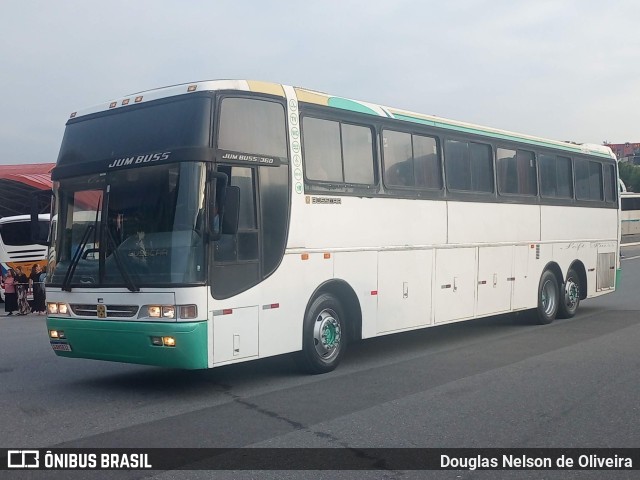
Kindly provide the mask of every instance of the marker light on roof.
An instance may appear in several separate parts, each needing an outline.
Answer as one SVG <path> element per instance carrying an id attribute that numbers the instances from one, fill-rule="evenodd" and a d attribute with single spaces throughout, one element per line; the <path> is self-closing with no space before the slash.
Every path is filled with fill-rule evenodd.
<path id="1" fill-rule="evenodd" d="M 137 96 L 134 101 L 136 102 L 134 103 L 138 103 L 142 101 L 143 97 L 144 96 Z"/>
<path id="2" fill-rule="evenodd" d="M 71 112 L 70 118 L 75 118 L 75 117 L 77 114 L 77 112 L 73 112 L 72 114 Z"/>
<path id="3" fill-rule="evenodd" d="M 190 85 L 187 90 L 188 92 L 192 92 L 196 91 L 197 87 L 197 85 Z"/>
<path id="4" fill-rule="evenodd" d="M 117 102 L 111 102 L 109 106 L 110 110 L 112 108 L 115 108 L 117 106 Z"/>
<path id="5" fill-rule="evenodd" d="M 122 105 L 128 105 L 130 101 L 130 99 L 125 99 L 122 101 Z"/>

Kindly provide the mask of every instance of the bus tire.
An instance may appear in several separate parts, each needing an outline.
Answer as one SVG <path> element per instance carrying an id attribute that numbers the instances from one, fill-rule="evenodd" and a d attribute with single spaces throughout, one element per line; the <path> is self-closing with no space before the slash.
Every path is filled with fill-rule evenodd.
<path id="1" fill-rule="evenodd" d="M 561 289 L 560 298 L 560 302 L 558 310 L 558 318 L 571 318 L 575 315 L 580 303 L 580 284 L 579 277 L 575 270 L 569 269 L 565 283 Z"/>
<path id="2" fill-rule="evenodd" d="M 314 299 L 308 308 L 303 327 L 303 340 L 302 363 L 308 373 L 317 374 L 330 372 L 336 368 L 345 352 L 347 341 L 347 334 L 344 321 L 344 310 L 336 297 L 329 293 L 323 293 Z"/>
<path id="3" fill-rule="evenodd" d="M 549 270 L 545 270 L 541 277 L 539 284 L 538 293 L 537 320 L 538 324 L 549 324 L 554 320 L 558 311 L 560 300 L 560 294 L 558 286 L 558 281 L 555 275 Z"/>

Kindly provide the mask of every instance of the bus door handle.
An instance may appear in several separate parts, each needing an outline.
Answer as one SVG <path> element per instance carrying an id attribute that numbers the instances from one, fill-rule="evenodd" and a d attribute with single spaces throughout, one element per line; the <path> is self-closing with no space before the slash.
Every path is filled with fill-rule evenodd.
<path id="1" fill-rule="evenodd" d="M 456 292 L 458 287 L 457 286 L 457 277 L 454 277 L 453 282 L 453 292 Z"/>

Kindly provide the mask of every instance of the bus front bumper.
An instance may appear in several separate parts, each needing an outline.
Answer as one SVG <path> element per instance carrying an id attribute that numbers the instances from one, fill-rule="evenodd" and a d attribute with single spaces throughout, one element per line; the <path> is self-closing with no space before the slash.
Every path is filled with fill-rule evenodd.
<path id="1" fill-rule="evenodd" d="M 47 317 L 47 326 L 50 343 L 57 356 L 93 359 L 187 369 L 203 369 L 208 367 L 207 322 L 141 322 L 88 320 L 52 317 Z"/>

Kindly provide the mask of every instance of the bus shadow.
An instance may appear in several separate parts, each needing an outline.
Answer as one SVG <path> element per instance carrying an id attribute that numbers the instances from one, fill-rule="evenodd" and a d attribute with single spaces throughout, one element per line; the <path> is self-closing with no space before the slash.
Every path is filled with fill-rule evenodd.
<path id="1" fill-rule="evenodd" d="M 492 336 L 499 332 L 507 333 L 516 332 L 526 327 L 536 327 L 534 314 L 528 311 L 499 315 L 440 325 L 436 325 L 426 328 L 396 333 L 364 340 L 349 346 L 349 357 L 358 356 L 360 360 L 364 360 L 371 356 L 379 357 L 387 355 L 389 357 L 404 353 L 409 354 L 418 354 L 449 347 L 454 347 L 470 341 L 476 342 L 481 340 L 486 336 Z"/>
<path id="2" fill-rule="evenodd" d="M 120 370 L 121 365 L 110 364 L 110 373 L 90 378 L 84 378 L 76 382 L 87 388 L 110 391 L 117 391 L 171 398 L 216 394 L 233 395 L 234 388 L 268 385 L 272 382 L 292 381 L 298 384 L 301 379 L 327 378 L 310 376 L 301 368 L 296 352 L 207 370 L 184 370 L 155 367 L 127 365 L 127 371 Z M 536 327 L 530 312 L 520 312 L 477 319 L 387 335 L 350 343 L 343 361 L 334 374 L 341 374 L 346 368 L 350 370 L 364 368 L 387 361 L 392 361 L 399 356 L 425 354 L 445 348 L 460 346 L 469 341 L 481 341 L 486 336 L 492 336 L 499 332 L 509 333 L 528 326 Z"/>
<path id="3" fill-rule="evenodd" d="M 115 371 L 119 367 L 114 365 L 110 372 L 91 378 L 84 378 L 74 382 L 82 387 L 113 392 L 134 392 L 138 394 L 153 395 L 155 399 L 162 398 L 182 398 L 203 394 L 210 395 L 214 393 L 222 394 L 229 393 L 234 386 L 253 383 L 265 384 L 273 380 L 281 380 L 287 377 L 298 377 L 300 372 L 292 355 L 279 355 L 279 356 L 205 370 L 183 370 L 141 365 L 137 366 L 127 365 L 127 371 Z"/>

